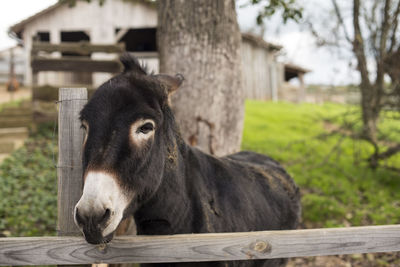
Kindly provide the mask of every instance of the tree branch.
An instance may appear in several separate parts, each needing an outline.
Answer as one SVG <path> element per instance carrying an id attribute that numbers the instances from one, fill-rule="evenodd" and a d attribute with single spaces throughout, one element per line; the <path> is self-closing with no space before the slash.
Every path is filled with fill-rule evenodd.
<path id="1" fill-rule="evenodd" d="M 308 20 L 305 21 L 311 32 L 311 34 L 315 37 L 317 42 L 317 46 L 321 47 L 324 46 L 335 47 L 339 47 L 338 41 L 332 41 L 328 40 L 324 37 L 320 35 L 316 29 L 315 29 L 313 24 Z"/>
<path id="2" fill-rule="evenodd" d="M 392 23 L 393 27 L 392 26 L 391 42 L 390 47 L 388 51 L 389 54 L 392 53 L 395 48 L 395 47 L 397 44 L 397 40 L 396 36 L 397 32 L 399 19 L 400 13 L 400 1 L 398 1 L 396 9 L 394 14 Z"/>
<path id="3" fill-rule="evenodd" d="M 370 43 L 376 58 L 379 53 L 378 45 L 377 41 L 378 31 L 378 24 L 376 20 L 376 11 L 378 4 L 379 0 L 374 0 L 374 3 L 369 13 L 368 9 L 364 4 L 362 7 L 364 16 L 364 20 L 367 27 L 369 31 L 369 37 Z M 372 14 L 369 17 L 368 13 Z"/>
<path id="4" fill-rule="evenodd" d="M 351 39 L 347 29 L 344 23 L 343 17 L 342 15 L 339 7 L 336 0 L 332 0 L 332 4 L 333 4 L 336 15 L 338 19 L 339 23 L 342 27 L 345 35 L 346 40 L 350 43 L 352 43 L 352 39 Z"/>
<path id="5" fill-rule="evenodd" d="M 358 63 L 358 68 L 360 72 L 362 81 L 361 90 L 365 90 L 370 87 L 370 83 L 369 74 L 367 66 L 367 62 L 365 53 L 364 42 L 361 30 L 360 23 L 360 0 L 354 0 L 353 5 L 353 21 L 354 33 L 353 50 L 356 56 Z M 332 0 L 335 1 L 337 0 Z"/>
<path id="6" fill-rule="evenodd" d="M 386 50 L 389 30 L 390 28 L 390 20 L 391 20 L 390 16 L 391 0 L 385 0 L 384 10 L 384 14 L 382 20 L 381 27 L 381 31 L 379 43 L 379 52 L 377 60 L 376 58 L 377 64 L 377 72 L 376 83 L 378 87 L 378 95 L 382 95 L 383 94 L 384 78 L 385 71 L 384 70 L 384 62 L 386 58 Z"/>
<path id="7" fill-rule="evenodd" d="M 369 162 L 374 161 L 386 159 L 390 157 L 399 152 L 400 152 L 400 144 L 393 146 L 389 148 L 385 151 L 381 153 L 377 154 L 375 154 L 369 158 Z"/>

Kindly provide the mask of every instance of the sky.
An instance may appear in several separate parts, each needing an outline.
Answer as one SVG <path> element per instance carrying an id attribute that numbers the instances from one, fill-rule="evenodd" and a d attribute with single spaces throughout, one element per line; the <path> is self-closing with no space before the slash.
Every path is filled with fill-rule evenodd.
<path id="1" fill-rule="evenodd" d="M 0 50 L 13 46 L 17 43 L 9 37 L 7 33 L 9 27 L 34 14 L 40 11 L 57 2 L 57 0 L 0 0 Z"/>
<path id="2" fill-rule="evenodd" d="M 315 39 L 304 26 L 291 22 L 284 24 L 279 13 L 266 21 L 266 32 L 263 38 L 267 41 L 281 45 L 284 47 L 282 54 L 280 57 L 281 61 L 297 64 L 312 71 L 304 77 L 307 84 L 331 84 L 338 85 L 358 82 L 358 77 L 352 68 L 349 67 L 349 58 L 339 58 L 330 50 L 318 48 L 315 44 Z M 16 44 L 17 43 L 8 36 L 7 31 L 9 27 L 34 14 L 57 2 L 57 0 L 11 0 L 13 1 L 0 0 L 0 51 Z M 237 9 L 238 21 L 242 31 L 258 30 L 255 21 L 257 13 L 258 7 L 252 6 L 243 8 L 239 7 L 244 0 L 239 0 Z M 308 11 L 317 10 L 314 4 L 318 3 L 318 9 L 323 8 L 328 9 L 331 0 L 300 0 L 304 4 Z"/>

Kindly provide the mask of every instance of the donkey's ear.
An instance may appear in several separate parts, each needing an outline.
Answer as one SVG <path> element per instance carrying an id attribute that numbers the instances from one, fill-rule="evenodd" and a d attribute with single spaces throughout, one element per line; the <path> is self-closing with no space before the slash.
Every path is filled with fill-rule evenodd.
<path id="1" fill-rule="evenodd" d="M 141 65 L 137 58 L 133 56 L 127 52 L 125 52 L 120 56 L 120 60 L 124 68 L 123 72 L 125 73 L 128 72 L 133 72 L 145 75 L 147 74 L 147 70 L 145 66 Z"/>
<path id="2" fill-rule="evenodd" d="M 184 80 L 184 79 L 183 75 L 179 74 L 177 74 L 174 76 L 172 76 L 164 74 L 159 74 L 154 76 L 163 84 L 166 86 L 168 95 L 169 95 L 178 89 Z"/>

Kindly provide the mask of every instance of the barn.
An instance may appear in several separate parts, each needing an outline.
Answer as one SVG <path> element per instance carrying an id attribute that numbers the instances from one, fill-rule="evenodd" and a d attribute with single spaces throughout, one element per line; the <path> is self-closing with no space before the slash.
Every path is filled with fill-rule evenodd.
<path id="1" fill-rule="evenodd" d="M 124 43 L 127 51 L 132 53 L 147 64 L 150 70 L 158 72 L 158 57 L 156 41 L 157 11 L 153 3 L 117 0 L 113 1 L 106 1 L 100 6 L 97 1 L 77 1 L 76 5 L 72 7 L 64 3 L 59 2 L 24 20 L 12 26 L 9 31 L 11 36 L 23 43 L 25 63 L 24 80 L 25 84 L 32 84 L 32 74 L 30 60 L 32 44 L 36 41 L 57 44 L 65 42 L 79 42 L 84 41 L 96 44 L 107 44 Z M 247 98 L 265 100 L 272 100 L 285 99 L 289 96 L 295 100 L 299 100 L 304 93 L 304 84 L 303 75 L 309 71 L 299 67 L 278 62 L 277 57 L 283 47 L 269 43 L 251 33 L 242 33 L 242 53 L 244 86 Z M 55 86 L 66 85 L 72 86 L 79 85 L 97 86 L 109 79 L 111 74 L 101 73 L 85 73 L 51 72 L 41 72 L 38 77 L 38 84 Z M 90 54 L 92 59 L 107 59 L 117 56 L 98 52 Z M 289 85 L 288 81 L 296 77 L 299 81 L 298 86 Z M 53 53 L 56 58 L 60 54 Z"/>

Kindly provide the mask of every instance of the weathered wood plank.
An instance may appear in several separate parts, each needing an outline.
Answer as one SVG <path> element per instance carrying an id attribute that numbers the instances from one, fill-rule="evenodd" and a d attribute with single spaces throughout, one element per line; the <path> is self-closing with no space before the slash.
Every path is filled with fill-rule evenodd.
<path id="1" fill-rule="evenodd" d="M 376 226 L 341 228 L 300 230 L 250 232 L 246 233 L 194 234 L 167 236 L 133 236 L 117 237 L 106 246 L 94 246 L 86 243 L 82 237 L 43 237 L 21 238 L 0 238 L 0 265 L 70 264 L 101 263 L 120 263 L 135 262 L 140 263 L 161 262 L 213 261 L 259 259 L 308 256 L 331 255 L 376 252 L 389 252 L 400 251 L 400 225 L 389 225 L 385 226 Z"/>
<path id="2" fill-rule="evenodd" d="M 59 87 L 48 85 L 45 85 L 41 86 L 34 86 L 32 89 L 32 99 L 34 100 L 49 101 L 54 101 L 58 100 Z M 95 90 L 95 88 L 90 88 L 86 87 L 88 92 L 88 98 L 90 98 L 93 94 Z M 81 85 L 74 85 L 75 88 L 84 87 Z"/>
<path id="3" fill-rule="evenodd" d="M 84 72 L 102 72 L 117 73 L 122 71 L 122 64 L 117 60 L 96 60 L 88 58 L 76 57 L 49 58 L 47 58 L 36 56 L 32 57 L 31 64 L 32 70 L 34 74 L 40 71 L 61 71 Z"/>
<path id="4" fill-rule="evenodd" d="M 58 171 L 58 218 L 57 227 L 58 235 L 79 235 L 79 231 L 75 225 L 73 218 L 73 210 L 82 193 L 82 146 L 84 135 L 83 129 L 81 129 L 79 119 L 79 113 L 87 101 L 87 90 L 84 88 L 60 88 L 59 93 L 59 114 L 58 118 L 59 132 L 58 138 L 59 146 Z"/>
<path id="5" fill-rule="evenodd" d="M 88 42 L 65 42 L 58 44 L 53 44 L 41 42 L 35 42 L 32 46 L 31 55 L 35 55 L 39 52 L 45 52 L 49 53 L 54 52 L 66 52 L 73 53 L 84 56 L 89 55 L 94 52 L 115 53 L 123 53 L 125 50 L 125 44 L 121 43 L 108 45 L 98 44 L 92 44 Z"/>

